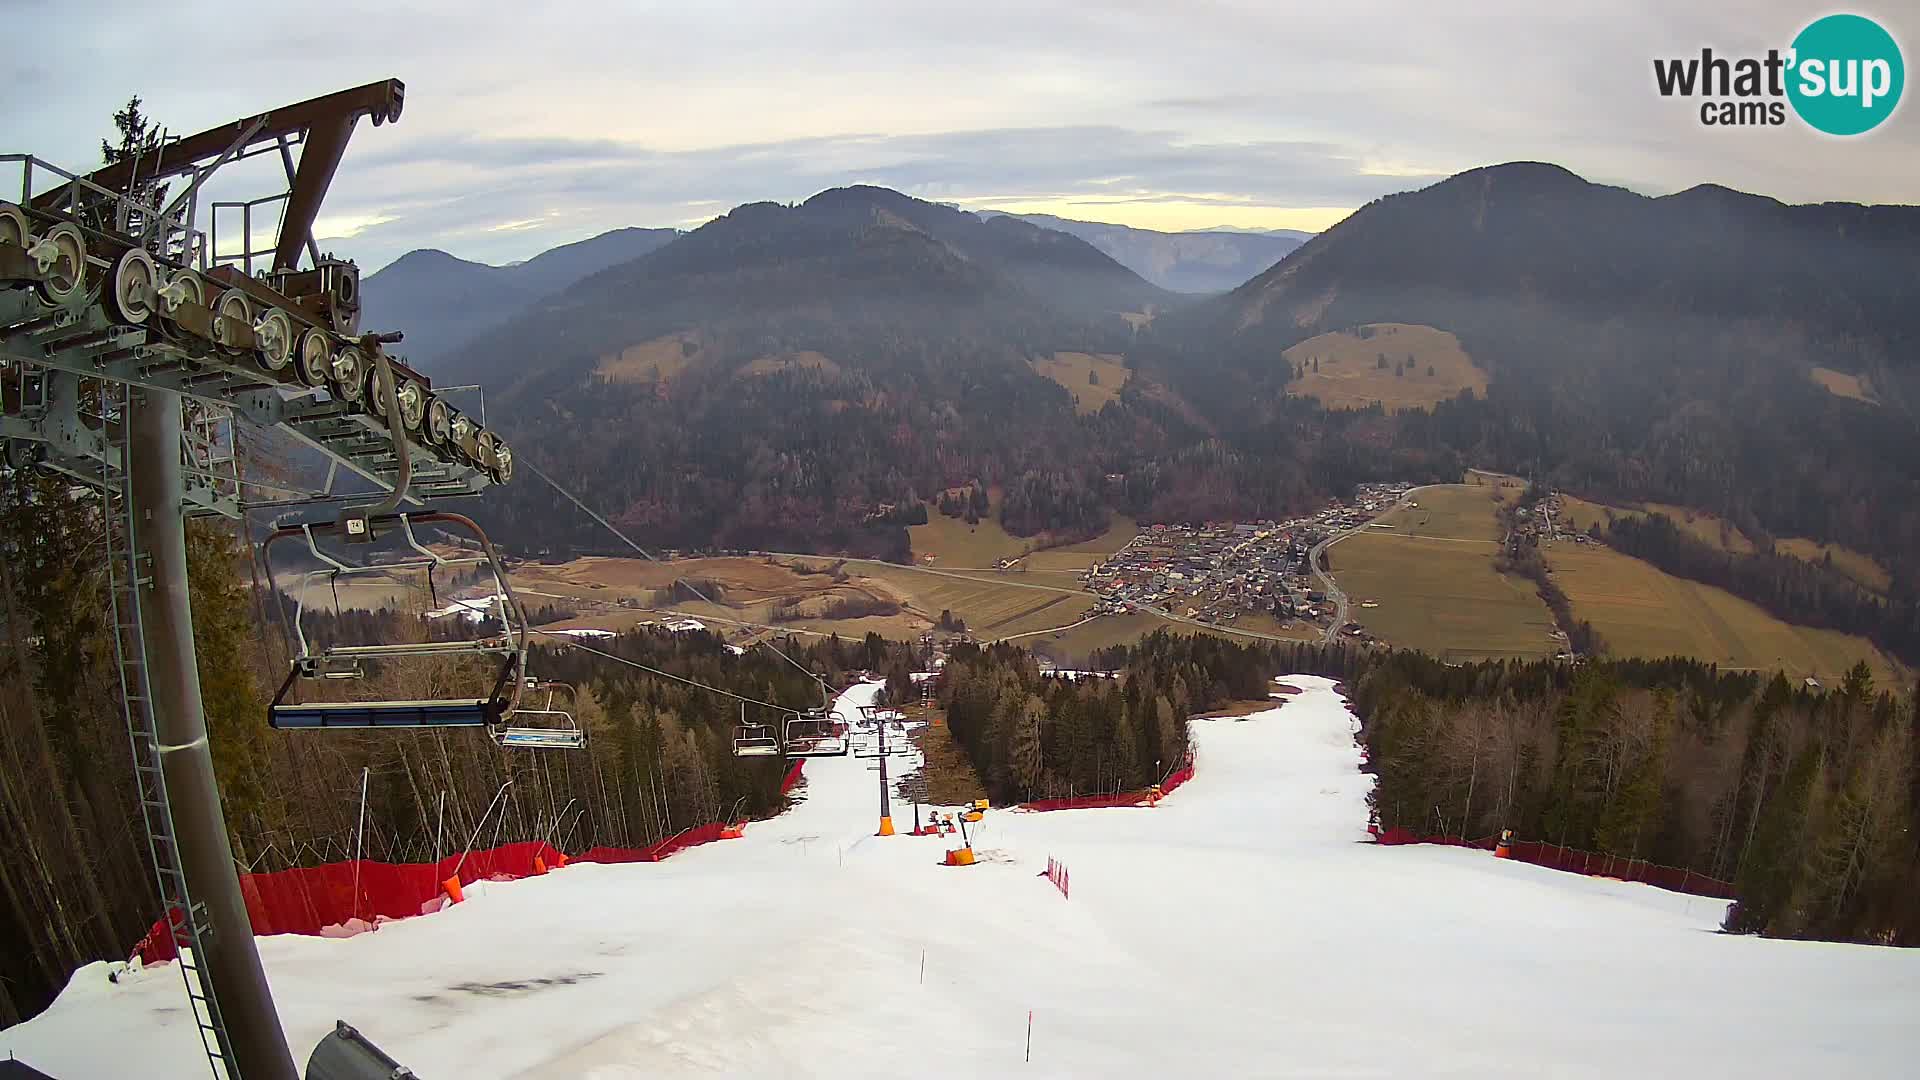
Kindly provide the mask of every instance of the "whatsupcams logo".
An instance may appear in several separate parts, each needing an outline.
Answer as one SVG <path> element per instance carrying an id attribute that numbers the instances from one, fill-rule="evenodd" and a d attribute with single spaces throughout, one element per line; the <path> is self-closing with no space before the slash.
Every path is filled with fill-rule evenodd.
<path id="1" fill-rule="evenodd" d="M 1904 85 L 1904 63 L 1892 34 L 1874 20 L 1855 14 L 1834 14 L 1815 20 L 1798 33 L 1787 50 L 1769 49 L 1764 57 L 1726 57 L 1704 47 L 1698 57 L 1654 59 L 1655 82 L 1661 96 L 1699 99 L 1699 121 L 1708 127 L 1785 125 L 1789 110 L 1812 128 L 1835 137 L 1865 134 L 1882 124 L 1897 108 Z"/>

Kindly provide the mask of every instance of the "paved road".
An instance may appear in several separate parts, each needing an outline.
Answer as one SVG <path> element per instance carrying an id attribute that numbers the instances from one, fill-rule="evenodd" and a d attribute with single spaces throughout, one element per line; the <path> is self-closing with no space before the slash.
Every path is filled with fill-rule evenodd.
<path id="1" fill-rule="evenodd" d="M 1321 568 L 1321 559 L 1324 552 L 1340 540 L 1363 531 L 1387 514 L 1399 509 L 1427 487 L 1417 487 L 1408 490 L 1393 504 L 1354 528 L 1333 534 L 1311 548 L 1308 557 L 1311 570 L 1322 586 L 1322 590 L 1336 605 L 1335 617 L 1322 637 L 1322 644 L 1331 643 L 1349 620 L 1349 599 L 1331 575 Z"/>

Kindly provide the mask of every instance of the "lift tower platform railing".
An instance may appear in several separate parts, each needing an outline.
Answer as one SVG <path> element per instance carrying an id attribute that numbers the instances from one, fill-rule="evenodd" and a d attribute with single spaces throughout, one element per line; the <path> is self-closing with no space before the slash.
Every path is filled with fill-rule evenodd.
<path id="1" fill-rule="evenodd" d="M 275 429 L 385 491 L 381 506 L 350 509 L 338 522 L 349 533 L 404 501 L 472 495 L 513 476 L 511 449 L 386 350 L 400 335 L 361 332 L 358 266 L 317 250 L 311 228 L 349 137 L 362 117 L 378 125 L 400 117 L 405 87 L 390 79 L 233 121 L 82 175 L 24 154 L 0 155 L 0 183 L 18 171 L 18 195 L 0 188 L 0 467 L 47 469 L 100 490 L 109 539 L 116 654 L 156 876 L 184 960 L 180 965 L 214 1076 L 289 1080 L 297 1075 L 260 963 L 229 847 L 208 741 L 194 656 L 183 522 L 195 514 L 240 517 L 250 504 L 236 454 L 236 424 Z M 246 202 L 209 204 L 215 220 L 223 209 L 241 211 L 242 240 L 225 251 L 200 228 L 208 182 L 220 169 L 261 154 L 279 158 L 285 189 Z M 270 220 L 276 206 L 279 224 L 266 247 L 255 250 L 255 209 Z"/>

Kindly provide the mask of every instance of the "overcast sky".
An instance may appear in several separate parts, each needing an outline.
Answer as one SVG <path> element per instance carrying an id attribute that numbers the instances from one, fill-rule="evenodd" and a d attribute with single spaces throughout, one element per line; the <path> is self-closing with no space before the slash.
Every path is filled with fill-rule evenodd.
<path id="1" fill-rule="evenodd" d="M 1324 228 L 1375 196 L 1425 185 L 1468 167 L 1524 158 L 1557 162 L 1589 178 L 1658 195 L 1707 181 L 1796 201 L 1920 202 L 1920 107 L 1909 101 L 1872 135 L 1842 141 L 1802 128 L 1703 128 L 1695 105 L 1656 96 L 1651 59 L 1693 53 L 1756 54 L 1785 45 L 1826 6 L 1770 0 L 1686 6 L 1652 0 L 1550 3 L 1104 1 L 1100 3 L 583 2 L 418 4 L 170 5 L 0 0 L 15 48 L 0 53 L 0 151 L 28 151 L 75 169 L 93 164 L 114 108 L 137 91 L 154 117 L 180 133 L 391 75 L 407 83 L 406 112 L 397 126 L 360 125 L 322 215 L 323 244 L 374 268 L 417 246 L 500 263 L 623 225 L 693 227 L 743 201 L 796 201 L 826 187 L 870 182 L 969 207 L 1034 211 L 1169 230 L 1218 226 Z M 1877 17 L 1902 41 L 1910 69 L 1920 60 L 1920 10 L 1883 1 L 1851 10 Z"/>

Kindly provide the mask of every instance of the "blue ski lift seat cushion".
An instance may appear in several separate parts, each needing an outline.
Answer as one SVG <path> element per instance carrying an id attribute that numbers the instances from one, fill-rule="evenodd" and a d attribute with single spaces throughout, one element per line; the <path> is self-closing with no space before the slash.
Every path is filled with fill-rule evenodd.
<path id="1" fill-rule="evenodd" d="M 270 707 L 269 722 L 274 729 L 473 727 L 485 726 L 495 721 L 499 709 L 490 699 L 378 702 L 330 702 L 299 704 L 276 704 Z"/>

